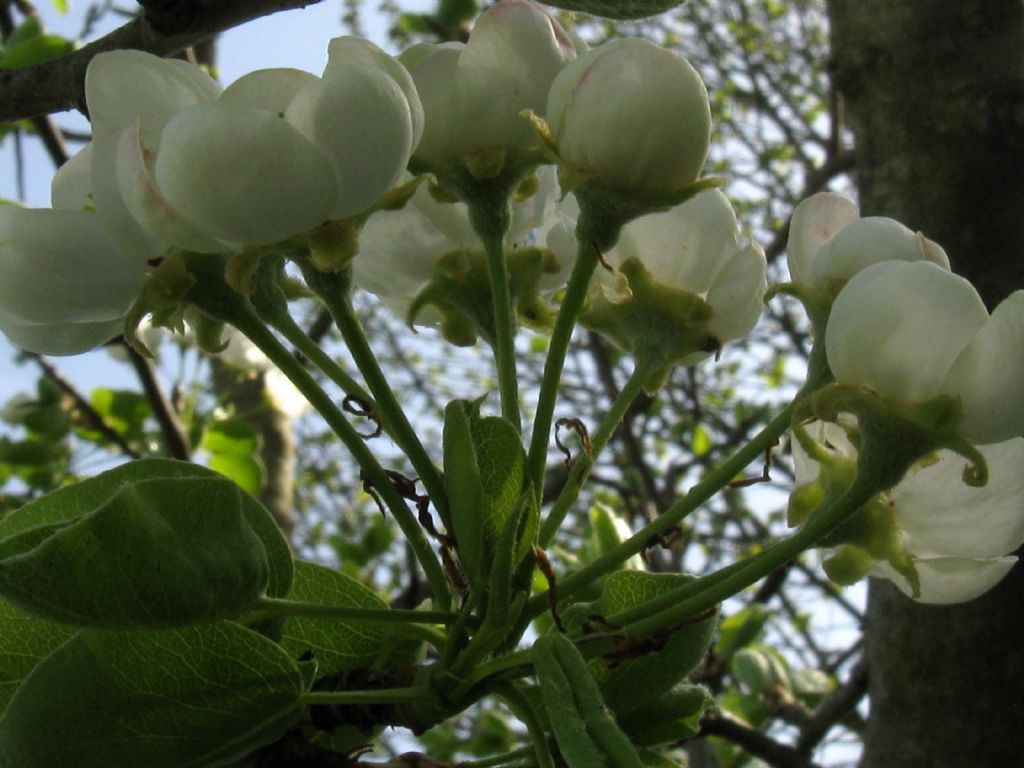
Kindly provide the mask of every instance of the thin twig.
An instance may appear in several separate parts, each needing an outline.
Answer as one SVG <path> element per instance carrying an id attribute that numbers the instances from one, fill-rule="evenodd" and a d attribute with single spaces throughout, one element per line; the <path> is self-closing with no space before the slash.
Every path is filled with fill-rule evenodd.
<path id="1" fill-rule="evenodd" d="M 797 749 L 779 742 L 758 730 L 752 728 L 738 719 L 722 710 L 717 710 L 701 719 L 701 735 L 719 736 L 735 744 L 774 768 L 820 768 Z"/>
<path id="2" fill-rule="evenodd" d="M 88 426 L 94 429 L 114 444 L 126 455 L 135 459 L 141 458 L 142 454 L 125 439 L 123 435 L 116 431 L 75 386 L 45 357 L 36 353 L 26 352 L 27 356 L 34 360 L 47 377 L 51 380 L 67 395 L 71 398 L 76 409 L 84 416 Z"/>
<path id="3" fill-rule="evenodd" d="M 158 32 L 144 14 L 109 34 L 62 58 L 42 64 L 17 70 L 0 70 L 0 123 L 76 108 L 84 108 L 84 78 L 89 63 L 98 53 L 121 49 L 137 49 L 163 56 L 173 55 L 196 43 L 222 31 L 255 19 L 281 11 L 304 7 L 318 3 L 323 0 L 224 0 L 216 3 L 204 3 L 178 28 L 167 28 Z"/>
<path id="4" fill-rule="evenodd" d="M 862 658 L 854 666 L 847 681 L 815 709 L 808 720 L 802 725 L 796 748 L 802 754 L 808 755 L 824 738 L 832 727 L 852 711 L 867 692 L 868 678 L 868 668 L 866 660 Z"/>
<path id="5" fill-rule="evenodd" d="M 169 454 L 174 458 L 186 461 L 191 460 L 191 449 L 186 431 L 159 381 L 155 367 L 152 361 L 142 356 L 132 347 L 125 343 L 124 347 L 127 351 L 131 363 L 134 368 L 159 425 Z"/>

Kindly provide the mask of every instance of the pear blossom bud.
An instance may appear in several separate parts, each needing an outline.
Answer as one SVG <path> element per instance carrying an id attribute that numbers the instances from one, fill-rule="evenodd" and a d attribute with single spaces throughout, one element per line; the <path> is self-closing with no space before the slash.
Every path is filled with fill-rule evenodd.
<path id="1" fill-rule="evenodd" d="M 538 5 L 528 0 L 502 0 L 479 16 L 466 44 L 417 45 L 399 57 L 409 70 L 422 99 L 425 116 L 424 135 L 413 157 L 432 169 L 440 169 L 454 162 L 464 163 L 469 171 L 479 176 L 497 175 L 508 158 L 535 148 L 533 130 L 520 113 L 528 109 L 542 115 L 552 81 L 567 62 L 576 57 L 575 46 L 566 31 Z"/>
<path id="2" fill-rule="evenodd" d="M 706 160 L 710 138 L 710 111 L 707 91 L 697 72 L 685 59 L 644 39 L 631 38 L 612 41 L 584 54 L 563 69 L 553 83 L 547 100 L 547 120 L 555 150 L 571 174 L 606 187 L 644 198 L 675 193 L 695 182 Z"/>
<path id="3" fill-rule="evenodd" d="M 904 403 L 920 403 L 944 394 L 959 398 L 962 409 L 961 434 L 973 443 L 996 443 L 1024 434 L 1024 291 L 1013 292 L 990 316 L 977 292 L 968 281 L 930 262 L 887 261 L 865 268 L 848 282 L 835 300 L 824 336 L 828 361 L 837 382 L 865 388 L 885 398 Z"/>
<path id="4" fill-rule="evenodd" d="M 929 261 L 949 271 L 948 258 L 941 246 L 893 219 L 882 217 L 860 218 L 857 205 L 843 196 L 824 191 L 807 198 L 796 207 L 792 216 L 787 251 L 791 279 L 795 283 L 810 287 L 823 286 L 832 281 L 844 282 L 868 266 L 884 261 Z"/>

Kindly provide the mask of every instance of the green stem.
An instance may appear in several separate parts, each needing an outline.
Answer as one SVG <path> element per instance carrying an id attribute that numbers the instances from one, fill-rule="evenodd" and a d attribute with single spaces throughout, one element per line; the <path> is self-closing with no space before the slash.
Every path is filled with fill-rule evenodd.
<path id="1" fill-rule="evenodd" d="M 635 615 L 646 613 L 646 617 L 631 621 L 623 628 L 626 634 L 632 636 L 645 636 L 680 624 L 738 593 L 813 546 L 881 491 L 875 479 L 859 473 L 851 487 L 831 504 L 815 513 L 798 533 L 771 546 L 763 552 L 729 568 L 725 574 L 711 574 L 716 579 L 688 599 L 661 600 L 660 604 L 673 603 L 661 611 L 651 610 L 658 607 L 659 601 L 652 601 L 636 609 L 608 618 L 613 622 L 619 624 Z M 699 580 L 689 587 L 702 584 Z"/>
<path id="2" fill-rule="evenodd" d="M 410 610 L 383 608 L 378 609 L 327 605 L 282 599 L 264 597 L 258 599 L 255 604 L 256 609 L 271 616 L 301 616 L 367 622 L 440 624 L 449 624 L 455 621 L 458 613 L 444 611 Z"/>
<path id="3" fill-rule="evenodd" d="M 742 470 L 774 444 L 789 427 L 795 405 L 795 401 L 782 411 L 754 438 L 725 462 L 710 473 L 685 495 L 653 521 L 628 539 L 577 572 L 559 580 L 558 587 L 559 600 L 565 599 L 617 567 L 624 561 L 643 550 L 652 537 L 662 535 L 679 523 L 737 476 Z M 534 617 L 544 612 L 548 606 L 548 592 L 543 592 L 532 597 L 527 605 L 527 615 Z"/>
<path id="4" fill-rule="evenodd" d="M 538 399 L 527 462 L 527 472 L 539 504 L 543 494 L 544 471 L 546 465 L 553 415 L 565 359 L 573 330 L 586 298 L 590 282 L 598 263 L 597 254 L 589 240 L 580 237 L 577 257 L 560 306 L 549 344 Z"/>
<path id="5" fill-rule="evenodd" d="M 444 572 L 424 532 L 385 472 L 362 438 L 312 376 L 267 327 L 244 297 L 228 286 L 223 277 L 223 262 L 205 255 L 189 260 L 188 268 L 196 279 L 187 297 L 201 310 L 215 318 L 231 324 L 245 335 L 286 375 L 324 419 L 355 459 L 365 477 L 369 480 L 395 518 L 424 571 L 440 607 L 445 610 L 451 603 L 450 589 Z"/>
<path id="6" fill-rule="evenodd" d="M 626 412 L 641 390 L 651 372 L 637 365 L 605 416 L 591 442 L 591 450 L 580 455 L 573 464 L 566 482 L 541 528 L 539 538 L 540 546 L 546 547 L 557 532 L 569 509 L 578 496 L 592 468 L 623 419 Z"/>
<path id="7" fill-rule="evenodd" d="M 446 624 L 454 621 L 456 614 L 440 611 L 430 611 L 362 608 L 343 606 L 332 606 L 271 598 L 262 598 L 257 601 L 254 611 L 242 618 L 244 623 L 251 624 L 275 617 L 301 616 L 321 619 L 358 622 L 385 623 L 392 625 L 391 633 L 426 641 L 436 648 L 443 649 L 447 642 L 446 634 L 428 624 Z"/>
<path id="8" fill-rule="evenodd" d="M 496 362 L 502 415 L 521 432 L 521 425 L 515 350 L 517 317 L 511 294 L 510 278 L 504 251 L 504 239 L 509 225 L 510 215 L 507 191 L 499 189 L 497 193 L 468 199 L 471 223 L 484 245 L 491 299 L 494 316 L 494 338 L 492 344 Z"/>
<path id="9" fill-rule="evenodd" d="M 446 490 L 439 471 L 430 458 L 393 391 L 372 350 L 352 305 L 349 279 L 340 273 L 323 273 L 310 263 L 303 262 L 301 266 L 308 285 L 320 296 L 335 322 L 354 360 L 376 401 L 375 407 L 382 419 L 382 425 L 410 460 L 445 526 L 450 530 L 450 520 Z"/>
<path id="10" fill-rule="evenodd" d="M 351 705 L 413 703 L 434 701 L 435 697 L 430 689 L 422 687 L 400 688 L 348 691 L 312 691 L 302 695 L 301 699 L 304 705 Z"/>
<path id="11" fill-rule="evenodd" d="M 555 764 L 547 742 L 547 737 L 538 714 L 533 704 L 519 689 L 514 683 L 508 683 L 499 687 L 497 692 L 512 712 L 526 727 L 534 752 L 537 768 L 555 768 Z"/>

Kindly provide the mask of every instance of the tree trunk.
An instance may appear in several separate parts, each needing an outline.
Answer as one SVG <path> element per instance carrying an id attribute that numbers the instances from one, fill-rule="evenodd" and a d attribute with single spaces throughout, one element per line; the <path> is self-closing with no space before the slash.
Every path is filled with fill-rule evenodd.
<path id="1" fill-rule="evenodd" d="M 844 97 L 857 148 L 857 177 L 863 214 L 894 217 L 945 246 L 955 270 L 969 278 L 979 289 L 990 309 L 1012 290 L 1024 286 L 1024 3 L 1015 0 L 829 0 L 836 82 Z M 1018 565 L 1004 582 L 976 602 L 950 607 L 923 606 L 908 600 L 887 583 L 873 583 L 870 587 L 866 643 L 870 672 L 870 710 L 862 768 L 980 768 L 1024 765 L 1024 644 L 1019 633 L 1024 621 L 1024 567 Z"/>

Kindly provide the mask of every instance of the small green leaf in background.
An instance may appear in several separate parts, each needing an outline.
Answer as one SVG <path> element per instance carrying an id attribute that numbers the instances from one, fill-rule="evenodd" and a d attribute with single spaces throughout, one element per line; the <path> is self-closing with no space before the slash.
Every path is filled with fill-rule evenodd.
<path id="1" fill-rule="evenodd" d="M 109 426 L 128 440 L 136 440 L 142 437 L 146 419 L 152 414 L 148 399 L 140 393 L 106 388 L 96 388 L 90 395 L 91 404 Z"/>
<path id="2" fill-rule="evenodd" d="M 0 69 L 20 69 L 48 62 L 67 55 L 73 51 L 75 46 L 74 42 L 58 36 L 44 33 L 37 17 L 29 16 L 12 34 L 7 40 L 6 49 L 0 57 Z"/>
<path id="3" fill-rule="evenodd" d="M 730 670 L 733 675 L 750 693 L 760 694 L 774 687 L 790 689 L 790 677 L 788 664 L 783 656 L 774 649 L 764 645 L 751 645 L 737 651 L 733 656 L 730 663 Z"/>
<path id="4" fill-rule="evenodd" d="M 53 0 L 53 4 L 56 11 L 62 15 L 67 14 L 70 9 L 70 5 L 69 0 Z"/>
<path id="5" fill-rule="evenodd" d="M 264 482 L 265 470 L 259 455 L 260 445 L 259 434 L 248 424 L 237 417 L 210 422 L 206 427 L 199 447 L 210 454 L 210 468 L 230 478 L 250 494 L 258 494 Z"/>
<path id="6" fill-rule="evenodd" d="M 368 669 L 376 666 L 387 657 L 390 665 L 397 661 L 389 651 L 399 650 L 403 658 L 399 663 L 411 663 L 417 644 L 399 640 L 393 628 L 386 624 L 373 622 L 364 623 L 307 617 L 291 616 L 285 622 L 280 644 L 296 659 L 311 651 L 317 664 L 317 679 L 356 669 Z M 296 561 L 294 585 L 288 599 L 322 605 L 365 608 L 388 609 L 388 603 L 371 589 L 335 570 L 306 561 Z"/>
<path id="7" fill-rule="evenodd" d="M 277 644 L 252 631 L 231 622 L 219 622 L 181 629 L 143 632 L 83 631 L 48 656 L 25 680 L 12 698 L 0 724 L 3 765 L 18 768 L 141 766 L 148 768 L 195 768 L 230 764 L 257 748 L 278 738 L 301 717 L 304 687 L 301 669 Z"/>
<path id="8" fill-rule="evenodd" d="M 723 619 L 719 627 L 719 638 L 715 647 L 716 656 L 727 662 L 739 650 L 760 639 L 763 630 L 771 615 L 771 611 L 762 604 L 755 603 Z"/>
<path id="9" fill-rule="evenodd" d="M 4 710 L 22 680 L 49 654 L 73 636 L 77 630 L 67 625 L 47 621 L 23 612 L 5 600 L 0 599 L 0 714 Z"/>

